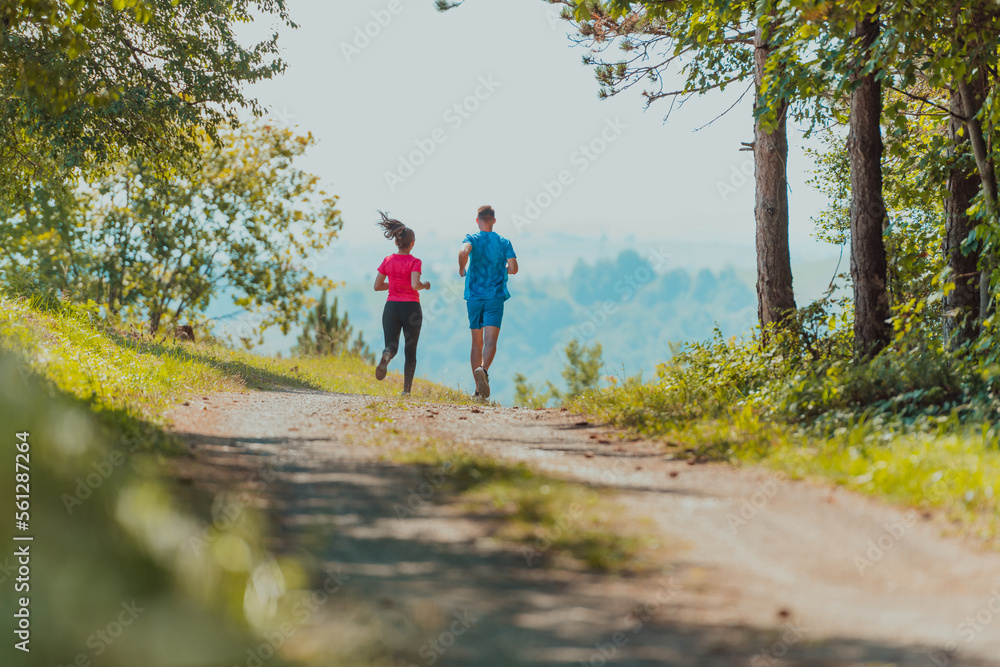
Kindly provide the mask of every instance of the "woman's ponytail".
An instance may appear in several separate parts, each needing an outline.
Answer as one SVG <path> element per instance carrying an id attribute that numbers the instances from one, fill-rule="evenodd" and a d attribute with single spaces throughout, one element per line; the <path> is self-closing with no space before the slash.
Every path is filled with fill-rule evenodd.
<path id="1" fill-rule="evenodd" d="M 396 245 L 400 250 L 405 249 L 411 246 L 415 238 L 414 231 L 398 220 L 389 218 L 386 213 L 379 210 L 382 220 L 376 224 L 381 227 L 386 238 L 395 240 Z"/>

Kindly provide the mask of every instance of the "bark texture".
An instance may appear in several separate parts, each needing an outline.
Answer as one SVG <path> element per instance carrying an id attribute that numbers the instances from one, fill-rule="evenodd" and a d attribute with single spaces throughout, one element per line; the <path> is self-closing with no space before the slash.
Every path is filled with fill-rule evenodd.
<path id="1" fill-rule="evenodd" d="M 760 120 L 755 121 L 754 136 L 755 181 L 755 205 L 758 313 L 759 321 L 762 326 L 780 321 L 796 310 L 793 291 L 788 236 L 788 210 L 786 113 L 787 105 L 782 104 L 779 114 L 779 124 L 772 132 L 766 132 Z M 755 35 L 755 84 L 759 92 L 770 47 L 762 28 L 758 26 Z"/>
<path id="2" fill-rule="evenodd" d="M 990 219 L 995 221 L 997 213 L 998 189 L 994 165 L 990 156 L 983 128 L 978 116 L 985 93 L 985 81 L 980 74 L 973 77 L 973 82 L 959 80 L 958 86 L 964 111 L 965 125 L 981 182 Z M 990 287 L 994 258 L 988 254 L 983 257 L 979 284 L 980 290 L 980 316 L 986 316 L 991 308 Z"/>
<path id="3" fill-rule="evenodd" d="M 949 171 L 947 184 L 949 196 L 944 202 L 945 218 L 945 233 L 943 249 L 947 263 L 952 272 L 955 289 L 944 297 L 945 318 L 944 323 L 945 340 L 951 346 L 959 346 L 976 338 L 980 310 L 979 275 L 978 268 L 979 254 L 976 250 L 963 255 L 961 246 L 975 225 L 966 212 L 979 191 L 980 181 L 976 171 L 966 166 L 967 161 L 959 159 L 969 151 L 968 132 L 960 132 L 964 126 L 962 119 L 965 115 L 964 104 L 956 86 L 950 96 L 950 110 L 952 114 L 949 131 L 953 147 L 953 162 Z"/>
<path id="4" fill-rule="evenodd" d="M 883 196 L 881 166 L 883 151 L 881 129 L 882 97 L 881 86 L 875 72 L 860 78 L 851 96 L 850 129 L 847 143 L 851 176 L 851 272 L 853 281 L 855 313 L 854 330 L 855 353 L 860 359 L 872 356 L 887 345 L 890 336 L 886 257 L 883 236 L 886 212 Z M 866 56 L 880 29 L 873 16 L 868 16 L 855 27 L 856 44 Z"/>

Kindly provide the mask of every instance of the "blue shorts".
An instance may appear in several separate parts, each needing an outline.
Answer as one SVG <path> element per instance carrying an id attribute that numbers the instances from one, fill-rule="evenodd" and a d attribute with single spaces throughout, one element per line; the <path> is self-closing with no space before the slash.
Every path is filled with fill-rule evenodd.
<path id="1" fill-rule="evenodd" d="M 468 299 L 467 306 L 470 328 L 472 330 L 481 329 L 486 326 L 492 326 L 500 329 L 504 311 L 504 299 L 491 299 L 487 300 L 475 299 Z"/>

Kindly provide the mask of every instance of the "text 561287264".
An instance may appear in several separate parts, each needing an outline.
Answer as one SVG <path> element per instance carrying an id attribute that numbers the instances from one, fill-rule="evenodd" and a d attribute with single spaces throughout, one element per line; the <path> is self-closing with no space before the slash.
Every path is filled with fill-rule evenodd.
<path id="1" fill-rule="evenodd" d="M 30 564 L 31 556 L 30 543 L 33 539 L 28 533 L 30 525 L 30 453 L 29 433 L 16 433 L 15 440 L 14 474 L 15 480 L 14 517 L 16 530 L 13 538 L 15 546 L 14 557 L 17 567 L 17 575 L 14 580 L 15 600 L 15 649 L 30 653 Z"/>

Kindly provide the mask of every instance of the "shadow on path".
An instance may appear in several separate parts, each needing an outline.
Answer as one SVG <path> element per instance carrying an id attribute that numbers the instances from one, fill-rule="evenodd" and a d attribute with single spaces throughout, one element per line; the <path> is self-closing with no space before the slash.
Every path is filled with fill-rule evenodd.
<path id="1" fill-rule="evenodd" d="M 321 438 L 273 437 L 220 438 L 193 433 L 179 433 L 193 454 L 177 466 L 178 477 L 190 481 L 206 504 L 220 491 L 250 489 L 273 526 L 272 545 L 277 552 L 314 558 L 328 571 L 343 573 L 345 596 L 370 603 L 391 630 L 381 638 L 403 665 L 482 665 L 705 666 L 749 665 L 753 667 L 869 665 L 876 664 L 922 667 L 939 663 L 951 666 L 989 664 L 944 656 L 930 647 L 897 646 L 848 637 L 816 641 L 792 618 L 775 617 L 774 610 L 762 610 L 759 627 L 700 623 L 689 620 L 724 603 L 724 598 L 686 587 L 685 564 L 661 576 L 616 577 L 555 567 L 549 568 L 492 538 L 499 526 L 496 516 L 470 509 L 445 494 L 432 474 L 422 473 L 418 467 L 379 461 L 371 449 Z"/>

